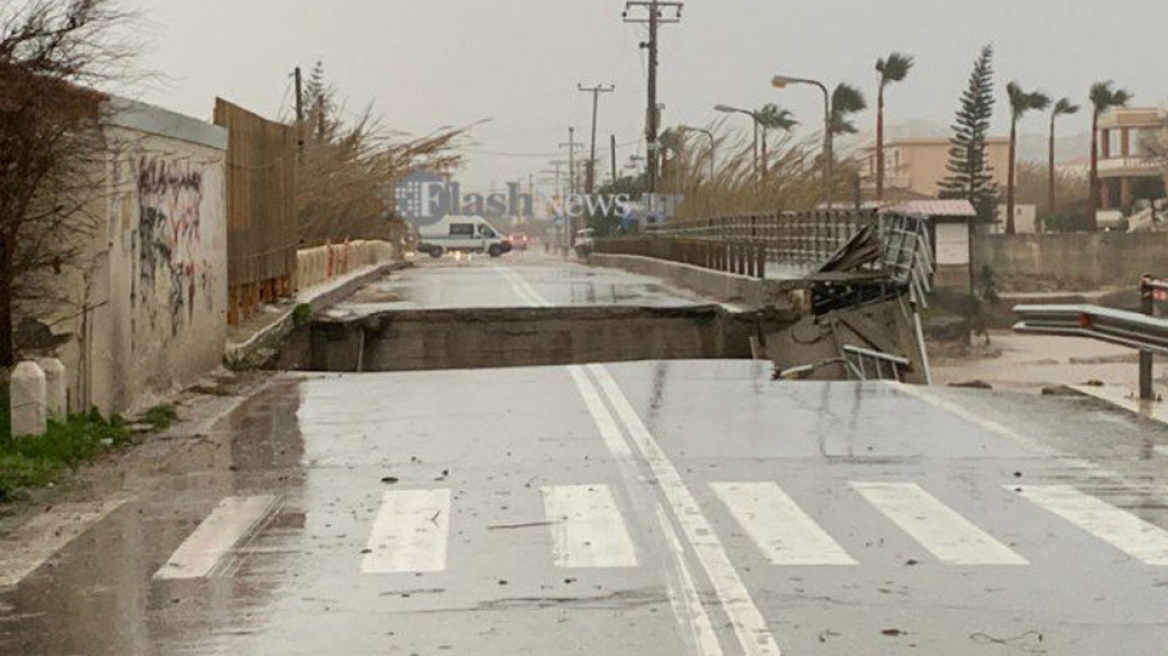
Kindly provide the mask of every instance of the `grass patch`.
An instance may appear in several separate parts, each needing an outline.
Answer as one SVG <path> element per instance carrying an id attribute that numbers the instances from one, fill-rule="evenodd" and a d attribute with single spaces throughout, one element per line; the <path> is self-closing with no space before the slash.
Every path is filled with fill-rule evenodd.
<path id="1" fill-rule="evenodd" d="M 303 303 L 296 306 L 295 307 L 292 314 L 294 325 L 299 326 L 305 325 L 312 321 L 314 314 L 313 308 L 308 304 Z"/>
<path id="2" fill-rule="evenodd" d="M 116 416 L 108 421 L 96 412 L 71 416 L 67 421 L 50 421 L 45 436 L 17 438 L 11 437 L 8 399 L 0 399 L 0 466 L 0 503 L 20 498 L 25 489 L 48 485 L 56 481 L 67 471 L 73 469 L 103 453 L 126 446 L 133 438 L 123 419 Z"/>
<path id="3" fill-rule="evenodd" d="M 177 411 L 174 406 L 169 404 L 155 406 L 149 409 L 141 416 L 140 420 L 145 423 L 150 425 L 154 431 L 164 431 L 171 427 L 178 419 Z"/>

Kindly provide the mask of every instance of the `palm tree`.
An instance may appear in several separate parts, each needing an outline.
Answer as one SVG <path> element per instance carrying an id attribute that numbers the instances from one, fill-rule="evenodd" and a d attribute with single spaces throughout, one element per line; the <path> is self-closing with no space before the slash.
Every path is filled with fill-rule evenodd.
<path id="1" fill-rule="evenodd" d="M 788 110 L 780 108 L 772 102 L 765 105 L 754 114 L 754 118 L 762 130 L 762 175 L 766 177 L 768 162 L 768 140 L 767 131 L 771 129 L 789 132 L 800 123 L 793 118 L 793 114 Z"/>
<path id="2" fill-rule="evenodd" d="M 1012 235 L 1016 233 L 1015 218 L 1016 156 L 1017 124 L 1026 112 L 1033 110 L 1045 110 L 1050 104 L 1050 97 L 1040 92 L 1025 92 L 1015 80 L 1007 85 L 1007 89 L 1011 111 L 1011 126 L 1009 148 L 1009 155 L 1007 189 L 1007 204 L 1006 233 Z"/>
<path id="3" fill-rule="evenodd" d="M 902 81 L 906 78 L 914 64 L 913 57 L 896 52 L 892 52 L 887 59 L 879 59 L 876 65 L 876 69 L 880 75 L 878 92 L 876 148 L 876 199 L 881 202 L 884 197 L 885 168 L 884 149 L 884 127 L 885 89 L 890 84 Z"/>
<path id="4" fill-rule="evenodd" d="M 867 109 L 867 103 L 861 91 L 848 83 L 841 83 L 834 90 L 831 97 L 830 120 L 831 131 L 832 135 L 845 134 L 855 134 L 857 130 L 850 117 L 854 114 Z"/>
<path id="5" fill-rule="evenodd" d="M 1048 195 L 1048 212 L 1047 221 L 1054 217 L 1056 212 L 1055 206 L 1056 200 L 1055 184 L 1056 180 L 1056 157 L 1055 153 L 1056 145 L 1056 121 L 1059 116 L 1076 114 L 1080 110 L 1079 106 L 1073 103 L 1069 98 L 1063 97 L 1054 104 L 1050 117 L 1049 142 Z"/>
<path id="6" fill-rule="evenodd" d="M 1112 89 L 1113 81 L 1097 82 L 1090 89 L 1090 100 L 1093 108 L 1092 125 L 1092 135 L 1090 159 L 1090 184 L 1088 216 L 1088 229 L 1093 231 L 1098 229 L 1097 214 L 1101 202 L 1100 191 L 1100 182 L 1098 174 L 1098 124 L 1100 116 L 1109 108 L 1126 106 L 1133 95 L 1124 89 Z"/>

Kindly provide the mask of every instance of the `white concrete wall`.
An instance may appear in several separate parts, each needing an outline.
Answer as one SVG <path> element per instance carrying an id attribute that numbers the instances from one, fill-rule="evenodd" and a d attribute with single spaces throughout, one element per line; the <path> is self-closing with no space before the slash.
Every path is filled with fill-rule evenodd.
<path id="1" fill-rule="evenodd" d="M 94 236 L 91 267 L 78 291 L 88 311 L 65 325 L 74 338 L 58 352 L 68 369 L 72 412 L 94 407 L 104 412 L 125 412 L 146 407 L 171 391 L 192 384 L 222 363 L 227 329 L 227 244 L 225 171 L 227 130 L 161 109 L 123 101 L 108 103 L 104 132 L 108 148 L 102 225 Z"/>
<path id="2" fill-rule="evenodd" d="M 395 249 L 391 243 L 383 241 L 352 241 L 344 243 L 300 250 L 298 254 L 298 265 L 296 277 L 297 290 L 301 291 L 367 267 L 392 261 L 395 257 Z"/>

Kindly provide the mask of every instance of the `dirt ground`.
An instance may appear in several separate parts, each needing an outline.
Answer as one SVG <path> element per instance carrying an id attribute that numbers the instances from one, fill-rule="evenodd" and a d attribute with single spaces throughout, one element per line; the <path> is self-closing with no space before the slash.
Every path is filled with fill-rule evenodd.
<path id="1" fill-rule="evenodd" d="M 932 348 L 934 383 L 944 385 L 983 381 L 995 388 L 1039 392 L 1045 387 L 1059 385 L 1080 385 L 1093 381 L 1132 388 L 1136 387 L 1138 354 L 1130 349 L 1087 339 L 1015 334 L 1009 331 L 991 331 L 989 344 L 980 336 L 974 336 L 974 345 L 968 352 L 956 353 L 943 347 Z M 1157 371 L 1157 383 L 1168 383 L 1168 377 Z"/>

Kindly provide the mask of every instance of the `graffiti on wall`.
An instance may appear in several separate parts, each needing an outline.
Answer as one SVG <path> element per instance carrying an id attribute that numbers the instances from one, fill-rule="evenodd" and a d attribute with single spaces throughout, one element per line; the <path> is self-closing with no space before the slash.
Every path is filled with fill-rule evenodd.
<path id="1" fill-rule="evenodd" d="M 136 244 L 135 272 L 130 302 L 146 309 L 152 323 L 156 324 L 163 313 L 169 317 L 171 334 L 177 334 L 181 326 L 193 318 L 200 274 L 206 278 L 206 272 L 200 272 L 202 245 L 200 231 L 200 211 L 203 195 L 203 177 L 201 171 L 189 162 L 155 156 L 139 156 L 133 162 L 134 182 L 138 200 L 138 228 L 135 232 Z M 166 286 L 165 314 L 161 310 L 162 300 L 158 298 L 161 284 Z"/>

